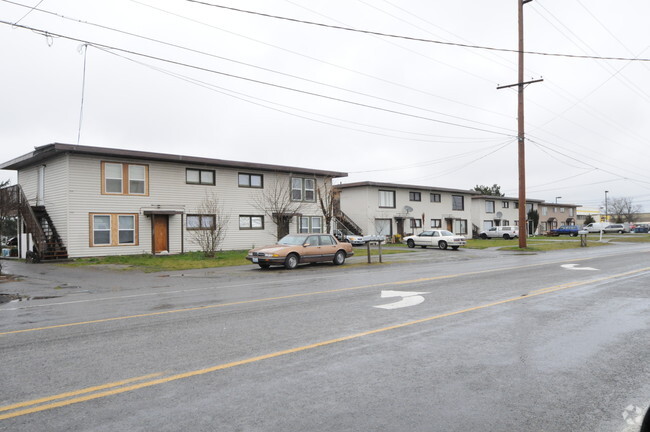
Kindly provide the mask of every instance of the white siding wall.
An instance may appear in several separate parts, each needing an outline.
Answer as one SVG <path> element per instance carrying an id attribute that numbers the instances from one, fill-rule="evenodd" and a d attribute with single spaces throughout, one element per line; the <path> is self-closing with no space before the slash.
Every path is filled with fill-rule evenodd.
<path id="1" fill-rule="evenodd" d="M 238 187 L 238 172 L 264 175 L 264 185 L 270 184 L 278 176 L 289 186 L 290 175 L 244 169 L 221 168 L 162 162 L 147 162 L 124 159 L 101 159 L 73 154 L 70 159 L 69 182 L 69 230 L 64 238 L 70 257 L 152 253 L 152 232 L 151 217 L 143 215 L 145 210 L 155 208 L 176 209 L 186 214 L 196 213 L 203 200 L 214 194 L 229 218 L 225 239 L 222 245 L 222 250 L 244 249 L 274 242 L 276 233 L 276 226 L 268 216 L 264 215 L 265 230 L 239 230 L 239 215 L 263 215 L 254 205 L 254 196 L 263 193 L 261 189 Z M 138 246 L 108 246 L 90 247 L 90 213 L 139 213 Z M 148 165 L 149 196 L 101 195 L 101 160 L 107 161 Z M 180 253 L 183 245 L 184 251 L 198 250 L 191 233 L 183 229 L 180 215 L 169 215 L 169 253 Z M 216 185 L 195 185 L 186 183 L 186 168 L 215 170 Z M 301 213 L 306 216 L 323 216 L 316 203 L 306 203 Z M 63 206 L 58 203 L 47 203 L 48 211 Z M 291 232 L 298 232 L 298 225 L 295 220 L 290 226 Z M 321 185 L 324 179 L 320 178 L 316 184 Z M 309 177 L 303 174 L 295 177 Z"/>
<path id="2" fill-rule="evenodd" d="M 375 219 L 390 219 L 393 234 L 397 233 L 395 217 L 405 217 L 423 220 L 422 228 L 411 228 L 409 219 L 405 220 L 404 229 L 405 233 L 421 231 L 430 227 L 432 219 L 441 219 L 443 229 L 447 228 L 445 218 L 462 219 L 467 220 L 468 230 L 471 234 L 471 210 L 472 202 L 470 194 L 456 193 L 444 191 L 411 189 L 398 187 L 359 186 L 341 189 L 341 210 L 363 229 L 364 234 L 375 234 Z M 379 190 L 395 191 L 395 208 L 379 208 Z M 460 195 L 464 197 L 464 211 L 452 210 L 452 195 Z M 410 201 L 409 192 L 420 192 L 422 201 Z M 429 193 L 437 193 L 441 195 L 441 202 L 431 202 Z M 413 210 L 407 214 L 404 207 L 410 206 Z"/>

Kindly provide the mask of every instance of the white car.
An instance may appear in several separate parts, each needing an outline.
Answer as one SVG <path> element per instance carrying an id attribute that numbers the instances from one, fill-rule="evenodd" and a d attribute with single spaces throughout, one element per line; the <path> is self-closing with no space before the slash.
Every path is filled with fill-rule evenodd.
<path id="1" fill-rule="evenodd" d="M 406 243 L 409 248 L 414 248 L 416 245 L 425 248 L 429 246 L 437 247 L 444 250 L 450 247 L 455 250 L 466 244 L 466 239 L 463 235 L 458 235 L 446 230 L 428 230 L 415 235 L 404 238 Z"/>
<path id="2" fill-rule="evenodd" d="M 479 233 L 479 237 L 483 239 L 494 238 L 499 238 L 508 239 L 517 238 L 519 234 L 517 226 L 496 226 L 488 229 Z"/>

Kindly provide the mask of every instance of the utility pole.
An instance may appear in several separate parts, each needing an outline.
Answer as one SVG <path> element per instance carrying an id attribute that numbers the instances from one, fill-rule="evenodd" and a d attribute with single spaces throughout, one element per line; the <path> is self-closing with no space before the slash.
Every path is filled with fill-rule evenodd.
<path id="1" fill-rule="evenodd" d="M 517 86 L 518 90 L 518 168 L 519 194 L 518 198 L 519 210 L 519 219 L 518 223 L 520 235 L 519 236 L 519 248 L 526 248 L 527 244 L 527 232 L 526 195 L 525 170 L 525 144 L 524 121 L 524 87 L 528 84 L 544 81 L 542 79 L 534 80 L 527 82 L 523 82 L 524 72 L 524 38 L 523 15 L 523 5 L 533 0 L 517 0 L 518 8 L 518 80 L 517 84 L 496 87 L 499 89 Z"/>

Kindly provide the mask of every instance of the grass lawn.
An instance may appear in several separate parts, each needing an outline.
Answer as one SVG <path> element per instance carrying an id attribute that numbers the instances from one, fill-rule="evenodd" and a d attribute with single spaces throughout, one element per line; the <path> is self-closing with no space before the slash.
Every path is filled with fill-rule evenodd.
<path id="1" fill-rule="evenodd" d="M 218 252 L 215 258 L 207 258 L 200 252 L 193 252 L 175 255 L 129 255 L 85 258 L 79 258 L 70 263 L 66 263 L 61 265 L 70 266 L 111 265 L 123 270 L 138 270 L 146 272 L 169 271 L 244 265 L 251 265 L 245 258 L 247 251 L 228 251 Z M 382 249 L 382 255 L 413 252 L 411 250 L 390 250 Z M 367 256 L 367 247 L 362 247 L 354 248 L 355 256 Z M 371 256 L 379 255 L 377 246 L 371 246 Z"/>
<path id="2" fill-rule="evenodd" d="M 483 249 L 493 247 L 499 248 L 499 250 L 526 251 L 546 251 L 566 249 L 581 248 L 581 242 L 579 238 L 567 237 L 531 237 L 527 239 L 527 247 L 523 249 L 519 247 L 518 239 L 505 240 L 503 239 L 472 239 L 467 241 L 466 247 L 472 249 Z M 596 237 L 593 238 L 589 237 L 587 241 L 587 247 L 603 246 L 608 243 L 598 241 Z"/>
<path id="3" fill-rule="evenodd" d="M 104 265 L 115 265 L 127 270 L 139 270 L 147 272 L 183 270 L 243 265 L 250 264 L 245 259 L 247 251 L 230 251 L 218 252 L 215 258 L 207 258 L 200 252 L 193 252 L 175 255 L 151 255 L 147 254 L 139 255 L 129 255 L 85 258 L 80 258 L 71 263 L 62 264 L 69 266 Z"/>

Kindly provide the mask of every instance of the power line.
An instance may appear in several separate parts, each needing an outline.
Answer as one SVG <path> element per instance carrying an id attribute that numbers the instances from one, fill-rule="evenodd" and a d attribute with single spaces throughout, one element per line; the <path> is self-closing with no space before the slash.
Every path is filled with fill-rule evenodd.
<path id="1" fill-rule="evenodd" d="M 110 50 L 113 50 L 146 58 L 193 69 L 266 86 L 342 103 L 397 115 L 473 130 L 504 136 L 511 136 L 513 135 L 495 131 L 451 122 L 380 107 L 308 91 L 233 74 L 169 59 L 127 49 L 77 38 L 32 27 L 21 25 L 16 25 L 0 19 L 0 24 L 11 25 L 15 27 L 26 29 L 43 35 L 47 37 L 56 37 L 74 41 Z"/>
<path id="2" fill-rule="evenodd" d="M 101 51 L 107 53 L 167 75 L 206 89 L 215 92 L 258 106 L 296 117 L 315 122 L 331 126 L 369 134 L 404 140 L 434 143 L 450 143 L 450 140 L 464 140 L 459 142 L 464 144 L 482 142 L 472 138 L 452 137 L 412 132 L 382 127 L 329 116 L 308 111 L 275 102 L 252 96 L 244 93 L 225 88 L 167 70 L 144 63 L 106 49 L 95 47 Z M 309 114 L 356 125 L 383 130 L 427 137 L 449 138 L 445 140 L 433 140 L 421 138 L 414 138 L 402 137 L 355 128 L 345 126 L 308 117 L 269 106 L 262 103 L 261 102 Z M 253 100 L 260 101 L 255 103 Z"/>
<path id="3" fill-rule="evenodd" d="M 111 31 L 171 47 L 206 56 L 265 71 L 310 83 L 319 85 L 383 101 L 410 108 L 412 108 L 455 119 L 469 122 L 485 126 L 496 127 L 496 126 L 466 118 L 408 104 L 389 99 L 333 85 L 310 79 L 268 68 L 259 66 L 191 48 L 126 31 L 86 21 L 64 16 L 54 12 L 42 9 L 32 8 L 32 10 L 47 14 L 56 16 L 63 19 Z M 27 8 L 28 6 L 9 0 L 0 0 L 6 3 Z M 508 129 L 500 128 L 506 130 Z"/>
<path id="4" fill-rule="evenodd" d="M 519 50 L 458 43 L 422 38 L 358 29 L 342 26 L 332 25 L 286 17 L 269 14 L 210 3 L 198 0 L 185 0 L 187 2 L 249 14 L 298 23 L 334 29 L 373 35 L 414 41 L 467 48 L 514 53 L 519 53 Z M 650 58 L 607 57 L 603 56 L 576 55 L 570 54 L 540 52 L 534 51 L 522 51 L 525 54 L 583 59 L 626 61 L 650 62 Z"/>

